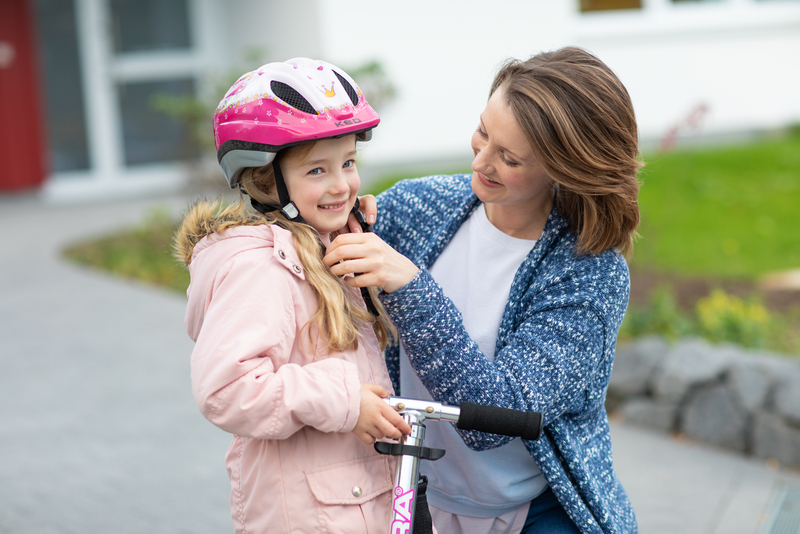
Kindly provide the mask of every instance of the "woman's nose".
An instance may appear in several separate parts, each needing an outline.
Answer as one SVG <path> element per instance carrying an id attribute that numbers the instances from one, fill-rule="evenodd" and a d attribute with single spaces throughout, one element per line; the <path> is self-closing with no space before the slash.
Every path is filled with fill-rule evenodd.
<path id="1" fill-rule="evenodd" d="M 473 145 L 474 157 L 472 165 L 472 170 L 477 172 L 486 173 L 488 169 L 489 165 L 487 155 L 487 151 L 480 148 L 478 148 Z"/>

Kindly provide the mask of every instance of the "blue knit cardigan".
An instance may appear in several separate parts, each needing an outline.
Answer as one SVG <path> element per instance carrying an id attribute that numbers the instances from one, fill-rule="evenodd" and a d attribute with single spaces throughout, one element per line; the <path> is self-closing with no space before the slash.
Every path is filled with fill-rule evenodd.
<path id="1" fill-rule="evenodd" d="M 427 177 L 401 182 L 378 197 L 378 219 L 373 230 L 390 245 L 421 268 L 411 283 L 391 294 L 381 293 L 381 300 L 397 328 L 413 369 L 436 401 L 457 406 L 461 401 L 542 412 L 545 424 L 541 439 L 524 442 L 565 510 L 583 533 L 634 533 L 638 531 L 633 508 L 613 469 L 611 442 L 604 403 L 613 361 L 617 335 L 629 297 L 629 273 L 625 259 L 612 249 L 595 256 L 575 256 L 574 247 L 576 239 L 554 207 L 541 236 L 516 273 L 498 333 L 494 361 L 487 359 L 463 327 L 461 315 L 427 270 L 480 202 L 471 189 L 469 175 Z M 510 438 L 470 431 L 458 431 L 472 450 L 487 450 L 509 442 Z M 399 347 L 387 347 L 386 360 L 395 388 L 399 392 Z"/>

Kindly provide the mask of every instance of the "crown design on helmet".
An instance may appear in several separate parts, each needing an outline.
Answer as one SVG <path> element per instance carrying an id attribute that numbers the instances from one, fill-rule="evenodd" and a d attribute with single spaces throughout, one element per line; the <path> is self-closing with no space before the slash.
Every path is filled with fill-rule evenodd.
<path id="1" fill-rule="evenodd" d="M 216 110 L 213 121 L 214 135 L 218 159 L 231 188 L 237 187 L 240 173 L 244 168 L 264 166 L 273 160 L 275 153 L 286 147 L 310 141 L 369 131 L 380 123 L 380 118 L 369 105 L 355 81 L 341 69 L 326 62 L 304 58 L 296 58 L 285 62 L 269 63 L 241 76 L 226 93 Z"/>
<path id="2" fill-rule="evenodd" d="M 337 94 L 334 92 L 334 88 L 335 82 L 331 82 L 331 87 L 329 90 L 325 88 L 324 84 L 321 90 L 326 97 L 333 97 Z"/>

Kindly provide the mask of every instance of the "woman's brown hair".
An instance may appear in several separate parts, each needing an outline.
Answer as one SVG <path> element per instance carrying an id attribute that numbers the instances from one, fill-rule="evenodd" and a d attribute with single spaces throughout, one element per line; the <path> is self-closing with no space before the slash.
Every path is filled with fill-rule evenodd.
<path id="1" fill-rule="evenodd" d="M 580 254 L 593 255 L 616 247 L 626 256 L 630 254 L 639 221 L 638 198 L 639 184 L 637 173 L 642 164 L 639 155 L 637 126 L 631 100 L 627 91 L 615 74 L 601 61 L 587 51 L 574 47 L 566 47 L 555 51 L 541 53 L 525 61 L 511 59 L 503 65 L 494 80 L 490 95 L 502 86 L 505 99 L 540 162 L 557 185 L 556 202 L 558 213 L 568 221 L 570 229 L 578 238 L 576 251 Z"/>

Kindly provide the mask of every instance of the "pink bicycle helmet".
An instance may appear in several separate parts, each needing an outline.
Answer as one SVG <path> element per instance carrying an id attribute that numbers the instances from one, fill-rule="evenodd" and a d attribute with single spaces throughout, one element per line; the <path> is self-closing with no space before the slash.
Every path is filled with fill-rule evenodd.
<path id="1" fill-rule="evenodd" d="M 305 142 L 364 132 L 371 138 L 371 129 L 378 125 L 380 118 L 370 106 L 355 81 L 344 71 L 326 62 L 304 58 L 297 58 L 284 62 L 268 63 L 253 71 L 245 74 L 230 88 L 216 110 L 213 121 L 214 136 L 218 159 L 230 187 L 237 188 L 242 170 L 249 167 L 260 167 L 273 162 L 281 204 L 280 209 L 291 219 L 297 219 L 296 209 L 288 198 L 276 154 L 282 149 Z"/>

